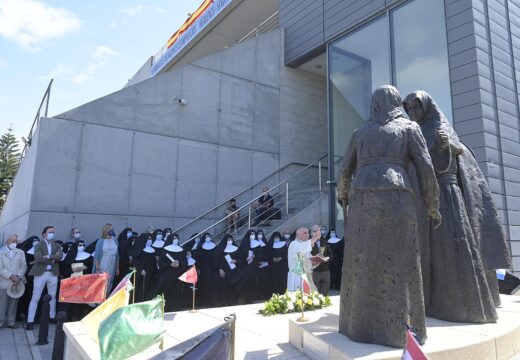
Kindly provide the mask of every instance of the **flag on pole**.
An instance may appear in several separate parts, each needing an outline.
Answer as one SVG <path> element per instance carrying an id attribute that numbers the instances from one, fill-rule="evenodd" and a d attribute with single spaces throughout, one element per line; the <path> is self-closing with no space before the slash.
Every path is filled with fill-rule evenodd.
<path id="1" fill-rule="evenodd" d="M 128 305 L 129 299 L 129 291 L 124 287 L 115 294 L 101 304 L 81 320 L 86 330 L 90 337 L 97 343 L 99 342 L 98 337 L 98 332 L 100 324 L 104 320 L 115 311 L 120 308 L 124 306 Z"/>
<path id="2" fill-rule="evenodd" d="M 130 281 L 131 276 L 132 276 L 135 271 L 136 270 L 133 270 L 124 277 L 115 288 L 109 296 L 109 298 L 119 291 L 121 289 L 125 286 L 128 290 L 128 284 Z"/>
<path id="3" fill-rule="evenodd" d="M 196 269 L 195 265 L 192 267 L 179 277 L 178 279 L 182 281 L 187 283 L 196 284 L 198 280 L 197 272 Z"/>
<path id="4" fill-rule="evenodd" d="M 303 256 L 300 254 L 298 254 L 297 260 L 295 265 L 291 271 L 296 274 L 300 276 L 302 279 L 302 292 L 307 295 L 310 295 L 313 289 L 313 285 L 310 279 L 308 272 L 305 271 L 304 260 Z"/>
<path id="5" fill-rule="evenodd" d="M 419 343 L 416 339 L 414 333 L 409 329 L 407 329 L 407 336 L 405 348 L 403 352 L 402 360 L 428 360 L 428 358 L 422 351 Z"/>
<path id="6" fill-rule="evenodd" d="M 150 301 L 125 306 L 118 309 L 109 316 L 101 323 L 98 333 L 101 359 L 108 360 L 125 359 L 141 352 L 161 340 L 163 334 L 165 330 L 163 323 L 164 315 L 163 311 L 164 307 L 164 300 L 162 296 L 159 296 Z"/>
<path id="7" fill-rule="evenodd" d="M 105 300 L 108 275 L 109 274 L 106 273 L 102 274 L 91 274 L 68 278 L 60 280 L 60 288 L 59 301 L 61 302 L 82 304 L 91 303 L 101 303 Z"/>

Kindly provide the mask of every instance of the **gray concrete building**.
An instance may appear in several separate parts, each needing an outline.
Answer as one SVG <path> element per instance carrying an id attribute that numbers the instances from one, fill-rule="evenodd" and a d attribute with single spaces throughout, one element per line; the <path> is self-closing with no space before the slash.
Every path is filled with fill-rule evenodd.
<path id="1" fill-rule="evenodd" d="M 93 240 L 107 220 L 118 229 L 128 224 L 140 230 L 149 225 L 179 227 L 246 188 L 238 202 L 247 203 L 260 189 L 251 186 L 267 175 L 267 184 L 274 184 L 295 171 L 327 154 L 328 196 L 319 198 L 311 214 L 333 227 L 342 228 L 342 214 L 335 204 L 334 181 L 351 134 L 368 115 L 371 92 L 382 84 L 395 84 L 403 95 L 420 88 L 429 92 L 441 107 L 464 142 L 473 149 L 493 193 L 513 255 L 514 270 L 520 273 L 520 138 L 518 80 L 520 76 L 520 0 L 219 0 L 173 45 L 148 58 L 122 90 L 61 114 L 40 120 L 0 218 L 0 235 L 15 231 L 23 236 L 35 233 L 50 222 L 64 234 L 73 226 L 79 226 Z M 195 231 L 214 222 L 219 215 L 203 216 L 186 231 Z"/>

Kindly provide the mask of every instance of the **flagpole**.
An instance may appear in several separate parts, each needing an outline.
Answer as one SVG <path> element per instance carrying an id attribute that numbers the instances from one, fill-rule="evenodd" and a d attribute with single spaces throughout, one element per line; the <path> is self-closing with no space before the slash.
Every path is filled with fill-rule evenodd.
<path id="1" fill-rule="evenodd" d="M 147 274 L 143 275 L 143 284 L 142 289 L 143 301 L 146 301 L 145 296 L 145 279 L 146 275 Z M 164 309 L 163 310 L 163 315 L 164 313 Z M 164 307 L 164 303 L 163 306 Z"/>
<path id="2" fill-rule="evenodd" d="M 190 313 L 194 313 L 198 311 L 195 308 L 195 293 L 196 289 L 195 287 L 196 283 L 193 283 L 193 288 L 192 286 L 193 291 L 192 302 L 192 310 L 190 310 Z"/>
<path id="3" fill-rule="evenodd" d="M 133 274 L 133 279 L 134 289 L 132 291 L 132 304 L 135 304 L 135 295 L 136 279 L 136 271 L 134 271 Z"/>
<path id="4" fill-rule="evenodd" d="M 309 318 L 305 317 L 304 310 L 304 306 L 305 306 L 303 298 L 303 291 L 304 281 L 302 276 L 301 283 L 300 291 L 301 295 L 301 317 L 300 317 L 295 321 L 300 322 L 307 322 Z"/>
<path id="5" fill-rule="evenodd" d="M 164 322 L 165 308 L 165 303 L 164 294 L 161 294 L 162 302 L 162 312 L 163 320 Z M 161 338 L 160 348 L 161 352 L 164 352 L 164 333 Z M 144 282 L 143 283 L 144 285 Z M 144 301 L 144 298 L 143 299 Z"/>

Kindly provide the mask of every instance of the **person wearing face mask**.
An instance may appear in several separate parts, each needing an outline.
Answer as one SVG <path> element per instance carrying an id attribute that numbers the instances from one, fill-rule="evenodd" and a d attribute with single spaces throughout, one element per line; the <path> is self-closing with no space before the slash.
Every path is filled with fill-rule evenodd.
<path id="1" fill-rule="evenodd" d="M 214 303 L 216 292 L 216 282 L 217 278 L 216 274 L 217 272 L 216 265 L 214 261 L 214 256 L 216 249 L 216 245 L 213 241 L 211 235 L 208 233 L 204 233 L 201 238 L 203 239 L 197 251 L 197 267 L 200 272 L 197 285 L 198 288 L 197 293 L 201 306 L 212 307 Z"/>
<path id="2" fill-rule="evenodd" d="M 63 275 L 64 279 L 71 276 L 76 276 L 89 274 L 92 272 L 93 262 L 93 255 L 85 251 L 86 248 L 84 240 L 80 239 L 75 242 L 70 248 L 63 262 L 66 266 L 66 271 Z M 68 321 L 78 321 L 88 314 L 91 309 L 91 307 L 85 304 L 59 303 L 66 306 L 64 308 L 68 315 Z"/>
<path id="3" fill-rule="evenodd" d="M 107 295 L 111 294 L 112 287 L 114 283 L 114 279 L 119 273 L 119 260 L 118 243 L 114 236 L 114 232 L 111 224 L 107 223 L 103 228 L 101 238 L 97 241 L 94 254 L 94 258 L 93 273 L 108 273 L 107 290 Z"/>
<path id="4" fill-rule="evenodd" d="M 271 236 L 268 243 L 267 248 L 269 265 L 270 275 L 271 293 L 284 294 L 286 289 L 287 281 L 287 274 L 288 270 L 287 263 L 287 240 L 281 237 L 280 232 L 274 232 Z"/>
<path id="5" fill-rule="evenodd" d="M 142 233 L 137 238 L 132 249 L 132 265 L 136 268 L 135 301 L 136 303 L 152 299 L 155 294 L 157 269 L 156 260 L 155 260 L 157 251 L 152 246 L 153 241 L 151 233 Z"/>
<path id="6" fill-rule="evenodd" d="M 240 269 L 243 262 L 243 258 L 231 234 L 226 234 L 217 247 L 215 254 L 215 260 L 218 269 L 217 278 L 217 286 L 218 291 L 217 296 L 218 306 L 225 306 L 236 305 L 238 302 L 238 295 L 236 289 L 236 284 L 239 279 Z"/>
<path id="7" fill-rule="evenodd" d="M 163 233 L 161 229 L 156 229 L 152 234 L 153 241 L 152 246 L 153 247 L 157 250 L 159 250 L 163 248 L 165 243 Z"/>
<path id="8" fill-rule="evenodd" d="M 195 233 L 190 236 L 189 240 L 182 245 L 182 247 L 185 251 L 186 255 L 187 265 L 188 268 L 196 264 L 197 262 L 197 255 L 200 243 L 201 245 L 199 233 Z M 192 288 L 192 284 L 182 282 L 182 295 L 183 299 L 182 303 L 183 305 L 183 309 L 192 309 L 192 295 L 193 290 Z M 196 306 L 198 307 L 200 303 L 199 297 L 196 297 Z M 197 264 L 197 272 L 200 276 L 200 271 Z"/>
<path id="9" fill-rule="evenodd" d="M 343 261 L 344 244 L 345 244 L 344 238 L 339 238 L 337 235 L 335 230 L 331 229 L 327 235 L 326 240 L 332 251 L 332 258 L 330 261 L 330 271 L 331 289 L 339 290 L 341 285 L 341 280 Z"/>
<path id="10" fill-rule="evenodd" d="M 184 250 L 179 244 L 179 237 L 177 233 L 172 233 L 167 238 L 159 259 L 159 271 L 157 279 L 157 294 L 162 294 L 165 299 L 165 311 L 168 312 L 177 311 L 181 309 L 183 304 L 182 289 L 183 291 L 182 281 L 177 278 L 186 271 L 187 263 L 186 254 Z"/>
<path id="11" fill-rule="evenodd" d="M 265 251 L 264 252 L 265 246 L 261 246 L 262 242 L 257 239 L 255 230 L 248 230 L 241 241 L 240 249 L 244 262 L 241 272 L 240 279 L 237 284 L 237 291 L 240 297 L 244 299 L 245 303 L 251 303 L 258 297 L 258 283 L 259 265 L 260 261 L 266 261 L 266 256 L 264 259 Z"/>
<path id="12" fill-rule="evenodd" d="M 42 230 L 43 241 L 36 245 L 34 251 L 34 264 L 29 273 L 30 276 L 34 276 L 34 287 L 32 296 L 29 307 L 26 328 L 28 330 L 32 330 L 35 316 L 39 300 L 44 289 L 46 286 L 48 294 L 51 296 L 50 307 L 50 316 L 51 322 L 55 322 L 56 308 L 56 293 L 58 284 L 59 270 L 58 262 L 62 259 L 62 251 L 59 245 L 54 242 L 55 231 L 53 226 L 47 226 Z"/>
<path id="13" fill-rule="evenodd" d="M 121 231 L 117 238 L 118 245 L 119 265 L 119 275 L 116 276 L 114 280 L 114 284 L 118 284 L 130 271 L 130 255 L 132 243 L 134 239 L 133 236 L 132 228 L 128 227 Z"/>
<path id="14" fill-rule="evenodd" d="M 30 237 L 20 244 L 19 244 L 17 248 L 23 251 L 25 258 L 27 266 L 25 277 L 26 281 L 25 292 L 19 300 L 17 310 L 17 320 L 26 319 L 27 317 L 27 310 L 29 306 L 30 299 L 32 298 L 33 286 L 33 277 L 28 275 L 33 265 L 34 261 L 34 252 L 35 246 L 39 244 L 40 240 L 39 240 L 38 236 L 30 236 Z M 37 310 L 37 314 L 39 313 Z"/>
<path id="15" fill-rule="evenodd" d="M 291 239 L 291 233 L 288 229 L 284 229 L 286 230 L 283 230 L 283 240 L 286 241 L 286 247 L 288 247 L 291 241 L 295 239 Z"/>
<path id="16" fill-rule="evenodd" d="M 271 273 L 270 272 L 268 257 L 267 240 L 268 240 L 265 236 L 263 230 L 259 229 L 256 234 L 260 245 L 257 258 L 259 262 L 258 283 L 258 292 L 257 297 L 261 300 L 265 300 L 271 297 L 272 293 Z"/>
<path id="17" fill-rule="evenodd" d="M 25 275 L 27 267 L 24 252 L 17 248 L 17 235 L 12 234 L 7 237 L 4 246 L 0 250 L 0 327 L 4 326 L 4 322 L 6 322 L 7 327 L 11 329 L 16 329 L 16 318 L 18 299 L 8 295 L 8 289 L 21 287 L 25 282 Z"/>
<path id="18" fill-rule="evenodd" d="M 311 242 L 312 246 L 311 255 L 314 256 L 318 255 L 324 259 L 326 259 L 313 269 L 313 281 L 319 293 L 327 296 L 330 289 L 330 262 L 333 256 L 331 247 L 330 246 L 325 239 L 326 231 L 326 228 L 324 236 L 322 230 L 324 228 L 317 225 L 313 225 L 311 235 L 312 235 Z"/>

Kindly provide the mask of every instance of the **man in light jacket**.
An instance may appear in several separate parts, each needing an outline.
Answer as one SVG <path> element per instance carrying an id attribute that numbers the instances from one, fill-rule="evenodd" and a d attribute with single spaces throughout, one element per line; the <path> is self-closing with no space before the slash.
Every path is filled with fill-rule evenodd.
<path id="1" fill-rule="evenodd" d="M 0 327 L 2 327 L 7 319 L 7 327 L 14 329 L 16 328 L 16 313 L 18 301 L 18 298 L 11 298 L 7 293 L 7 289 L 17 284 L 26 282 L 25 277 L 27 266 L 24 252 L 21 250 L 16 248 L 18 239 L 16 235 L 9 235 L 0 251 Z"/>
<path id="2" fill-rule="evenodd" d="M 29 306 L 26 330 L 33 330 L 33 324 L 37 306 L 44 288 L 47 286 L 47 292 L 52 297 L 50 303 L 50 321 L 55 323 L 56 307 L 56 295 L 58 283 L 59 269 L 59 262 L 62 257 L 62 249 L 54 240 L 55 231 L 53 226 L 46 226 L 42 232 L 43 240 L 35 247 L 34 256 L 34 264 L 29 273 L 30 276 L 34 276 L 34 286 L 32 298 Z"/>

